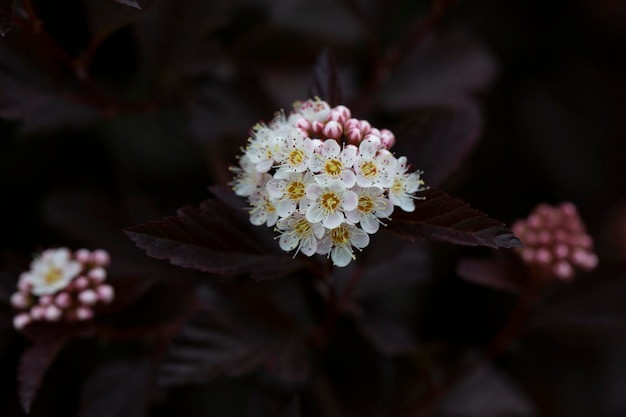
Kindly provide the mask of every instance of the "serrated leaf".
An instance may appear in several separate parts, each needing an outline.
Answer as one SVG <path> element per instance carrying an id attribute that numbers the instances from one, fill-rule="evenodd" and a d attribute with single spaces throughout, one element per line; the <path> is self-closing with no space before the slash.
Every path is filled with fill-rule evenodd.
<path id="1" fill-rule="evenodd" d="M 0 35 L 4 36 L 12 29 L 13 25 L 13 16 L 15 8 L 15 0 L 0 0 Z"/>
<path id="2" fill-rule="evenodd" d="M 457 274 L 462 278 L 470 282 L 480 285 L 514 293 L 523 292 L 529 285 L 527 271 L 524 265 L 509 258 L 498 258 L 478 259 L 469 258 L 462 259 L 457 267 Z"/>
<path id="3" fill-rule="evenodd" d="M 115 2 L 128 6 L 141 10 L 141 7 L 137 0 L 114 0 Z"/>
<path id="4" fill-rule="evenodd" d="M 27 413 L 30 413 L 31 408 L 46 373 L 63 347 L 70 338 L 70 333 L 58 334 L 57 337 L 48 337 L 39 339 L 21 354 L 18 371 L 19 395 L 21 405 Z"/>
<path id="5" fill-rule="evenodd" d="M 205 200 L 199 208 L 188 206 L 180 209 L 177 216 L 167 217 L 160 221 L 154 221 L 126 229 L 125 233 L 141 248 L 154 258 L 167 260 L 175 265 L 223 275 L 248 273 L 256 280 L 280 277 L 299 268 L 299 262 L 275 249 L 266 247 L 256 236 L 253 228 L 236 217 L 227 206 L 216 200 Z"/>
<path id="6" fill-rule="evenodd" d="M 394 149 L 396 153 L 407 156 L 412 166 L 424 172 L 423 177 L 428 185 L 437 187 L 459 168 L 476 144 L 480 135 L 482 123 L 480 110 L 474 102 L 465 106 L 457 108 L 421 111 L 406 125 L 397 132 L 398 140 Z"/>
<path id="7" fill-rule="evenodd" d="M 309 98 L 318 97 L 329 103 L 331 107 L 342 104 L 343 97 L 339 74 L 335 58 L 329 49 L 325 49 L 317 58 L 313 72 L 313 80 L 309 88 Z"/>
<path id="8" fill-rule="evenodd" d="M 476 246 L 485 246 L 495 248 L 508 248 L 521 247 L 522 243 L 503 223 L 472 207 L 468 203 L 450 196 L 442 190 L 431 189 L 418 193 L 420 197 L 426 197 L 422 200 L 416 200 L 414 212 L 409 213 L 398 209 L 392 215 L 392 219 L 384 230 L 394 233 L 409 240 L 426 239 L 463 245 Z"/>
<path id="9" fill-rule="evenodd" d="M 140 417 L 145 415 L 148 391 L 150 385 L 147 362 L 133 362 L 126 360 L 119 360 L 101 365 L 96 371 L 85 383 L 82 390 L 79 417 Z"/>

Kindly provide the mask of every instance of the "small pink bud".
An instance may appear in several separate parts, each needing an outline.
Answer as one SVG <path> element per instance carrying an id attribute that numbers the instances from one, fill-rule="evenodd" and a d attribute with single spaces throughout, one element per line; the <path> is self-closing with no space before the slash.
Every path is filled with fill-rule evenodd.
<path id="1" fill-rule="evenodd" d="M 334 121 L 330 120 L 332 121 L 327 122 L 325 126 L 323 128 L 323 133 L 324 137 L 333 139 L 338 140 L 341 136 L 343 132 L 343 128 L 342 127 L 338 122 Z"/>
<path id="2" fill-rule="evenodd" d="M 31 322 L 31 317 L 26 313 L 20 313 L 13 318 L 13 325 L 16 330 L 21 330 Z"/>
<path id="3" fill-rule="evenodd" d="M 76 318 L 79 320 L 88 320 L 92 318 L 93 316 L 93 310 L 90 308 L 85 306 L 81 306 L 76 309 Z"/>
<path id="4" fill-rule="evenodd" d="M 372 135 L 380 138 L 381 136 L 381 131 L 379 129 L 375 128 L 372 127 L 368 135 Z"/>
<path id="5" fill-rule="evenodd" d="M 353 128 L 351 130 L 347 131 L 346 135 L 348 139 L 349 143 L 353 144 L 354 145 L 358 145 L 361 141 L 362 136 L 361 135 L 361 131 L 357 129 Z"/>
<path id="6" fill-rule="evenodd" d="M 29 303 L 29 301 L 27 295 L 21 292 L 17 292 L 13 294 L 12 294 L 10 299 L 11 305 L 15 308 L 19 309 L 23 309 L 27 307 Z"/>
<path id="7" fill-rule="evenodd" d="M 40 305 L 36 305 L 30 309 L 30 317 L 34 320 L 41 320 L 45 317 L 45 313 L 46 307 Z"/>
<path id="8" fill-rule="evenodd" d="M 89 262 L 90 260 L 90 256 L 91 254 L 89 250 L 85 249 L 80 249 L 76 251 L 75 250 L 74 256 L 77 261 L 84 264 Z"/>
<path id="9" fill-rule="evenodd" d="M 552 237 L 551 233 L 547 230 L 542 230 L 538 235 L 538 239 L 540 244 L 545 245 L 552 243 Z"/>
<path id="10" fill-rule="evenodd" d="M 79 277 L 75 279 L 74 284 L 75 288 L 79 290 L 86 289 L 89 285 L 89 280 L 84 276 L 79 276 Z M 98 269 L 100 268 L 95 268 Z"/>
<path id="11" fill-rule="evenodd" d="M 104 250 L 100 249 L 96 250 L 91 253 L 91 261 L 96 265 L 105 267 L 109 265 L 110 263 L 110 256 L 108 252 Z"/>
<path id="12" fill-rule="evenodd" d="M 569 202 L 565 202 L 561 203 L 560 208 L 561 212 L 567 216 L 577 217 L 578 216 L 578 212 L 576 207 L 573 203 Z"/>
<path id="13" fill-rule="evenodd" d="M 547 264 L 551 262 L 552 262 L 552 255 L 549 250 L 545 248 L 541 248 L 535 252 L 535 259 L 538 263 Z"/>
<path id="14" fill-rule="evenodd" d="M 338 105 L 332 109 L 332 112 L 340 114 L 344 120 L 344 122 L 351 118 L 351 111 L 346 106 L 342 105 Z"/>
<path id="15" fill-rule="evenodd" d="M 96 290 L 98 295 L 99 300 L 103 302 L 108 304 L 109 303 L 113 300 L 114 296 L 114 290 L 112 286 L 108 285 L 99 285 Z"/>
<path id="16" fill-rule="evenodd" d="M 295 127 L 301 129 L 306 132 L 307 131 L 311 129 L 311 125 L 310 121 L 303 117 L 301 117 L 297 119 L 295 123 Z"/>
<path id="17" fill-rule="evenodd" d="M 53 296 L 50 294 L 44 294 L 46 295 L 42 295 L 39 299 L 39 303 L 40 305 L 44 305 L 46 306 L 52 304 L 53 300 Z"/>
<path id="18" fill-rule="evenodd" d="M 363 135 L 364 134 L 365 135 L 371 132 L 372 127 L 370 123 L 368 121 L 364 120 L 360 120 L 359 123 L 359 127 Z"/>
<path id="19" fill-rule="evenodd" d="M 526 234 L 518 233 L 514 233 L 520 235 L 521 238 L 524 243 L 524 244 L 533 246 L 537 244 L 539 240 L 537 234 L 529 231 L 530 232 L 524 233 Z"/>
<path id="20" fill-rule="evenodd" d="M 530 248 L 524 248 L 521 254 L 522 259 L 527 262 L 533 262 L 535 258 L 535 251 Z"/>
<path id="21" fill-rule="evenodd" d="M 358 129 L 360 132 L 360 123 L 358 119 L 348 119 L 344 124 L 344 131 L 348 131 L 354 129 Z"/>
<path id="22" fill-rule="evenodd" d="M 57 306 L 53 305 L 48 305 L 50 306 L 47 306 L 44 314 L 45 320 L 50 321 L 57 321 L 61 318 L 62 312 Z"/>
<path id="23" fill-rule="evenodd" d="M 88 273 L 88 277 L 93 281 L 98 283 L 103 282 L 106 278 L 106 271 L 102 268 L 98 267 L 91 269 Z"/>
<path id="24" fill-rule="evenodd" d="M 528 217 L 527 223 L 529 227 L 536 229 L 542 227 L 543 223 L 542 219 L 541 218 L 538 214 L 533 214 Z"/>
<path id="25" fill-rule="evenodd" d="M 559 229 L 553 232 L 553 236 L 555 241 L 561 243 L 565 243 L 569 241 L 568 237 L 569 237 L 568 233 L 564 230 L 563 229 Z"/>
<path id="26" fill-rule="evenodd" d="M 559 278 L 564 279 L 569 279 L 573 277 L 574 273 L 572 266 L 566 261 L 560 261 L 553 266 L 553 271 L 555 275 Z"/>
<path id="27" fill-rule="evenodd" d="M 567 258 L 570 252 L 569 248 L 567 245 L 563 244 L 557 244 L 554 248 L 553 252 L 558 259 L 563 259 Z"/>
<path id="28" fill-rule="evenodd" d="M 323 133 L 324 124 L 316 120 L 312 122 L 311 123 L 311 129 L 313 133 L 320 136 L 324 134 Z"/>
<path id="29" fill-rule="evenodd" d="M 98 299 L 98 296 L 95 291 L 94 291 L 90 289 L 85 289 L 87 290 L 82 291 L 78 296 L 79 301 L 86 305 L 91 306 L 95 305 Z"/>
<path id="30" fill-rule="evenodd" d="M 28 293 L 32 290 L 32 285 L 29 280 L 29 273 L 22 273 L 19 278 L 17 286 L 18 290 L 22 291 L 23 292 Z"/>
<path id="31" fill-rule="evenodd" d="M 60 292 L 62 293 L 57 294 L 55 298 L 55 304 L 61 308 L 64 309 L 70 307 L 71 303 L 71 298 L 69 294 L 65 292 Z"/>

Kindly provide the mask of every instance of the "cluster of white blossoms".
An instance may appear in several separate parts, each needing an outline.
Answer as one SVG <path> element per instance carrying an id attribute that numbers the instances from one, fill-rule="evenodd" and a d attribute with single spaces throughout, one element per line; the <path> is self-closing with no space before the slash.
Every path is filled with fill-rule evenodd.
<path id="1" fill-rule="evenodd" d="M 110 264 L 110 256 L 106 251 L 81 249 L 73 252 L 66 248 L 56 248 L 46 250 L 33 260 L 29 270 L 20 275 L 17 286 L 18 290 L 11 297 L 11 304 L 19 311 L 14 318 L 13 323 L 15 328 L 19 330 L 33 322 L 42 321 L 55 322 L 63 320 L 70 321 L 81 321 L 91 319 L 94 314 L 94 306 L 110 303 L 114 297 L 114 288 L 105 283 L 107 275 L 105 268 Z"/>
<path id="2" fill-rule="evenodd" d="M 259 123 L 252 128 L 248 144 L 239 159 L 239 166 L 230 168 L 236 174 L 232 184 L 235 194 L 248 198 L 251 224 L 266 225 L 280 232 L 279 245 L 285 251 L 295 250 L 311 257 L 315 253 L 330 256 L 335 266 L 345 266 L 355 259 L 353 248 L 362 249 L 369 244 L 369 235 L 377 232 L 384 219 L 389 220 L 395 205 L 408 212 L 414 211 L 415 193 L 425 190 L 420 171 L 409 172 L 406 156 L 397 158 L 389 150 L 396 140 L 391 130 L 373 128 L 368 121 L 352 118 L 350 110 L 342 105 L 333 108 L 319 98 L 293 104 L 293 111 L 288 115 L 280 111 L 269 124 Z"/>

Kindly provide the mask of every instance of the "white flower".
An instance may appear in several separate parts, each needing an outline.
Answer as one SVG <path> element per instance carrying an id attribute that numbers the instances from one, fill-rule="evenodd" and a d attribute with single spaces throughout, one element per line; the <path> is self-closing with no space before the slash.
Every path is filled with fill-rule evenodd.
<path id="1" fill-rule="evenodd" d="M 404 211 L 411 212 L 415 210 L 414 199 L 419 198 L 419 197 L 414 196 L 414 193 L 424 190 L 423 186 L 424 184 L 423 180 L 420 178 L 421 172 L 419 171 L 411 173 L 407 173 L 407 160 L 405 156 L 398 159 L 392 184 L 389 190 L 389 200 L 395 205 L 401 207 Z"/>
<path id="2" fill-rule="evenodd" d="M 313 175 L 308 171 L 304 173 L 295 172 L 286 174 L 280 179 L 275 177 L 269 180 L 266 187 L 268 194 L 276 209 L 277 213 L 280 217 L 288 217 L 299 208 L 304 210 L 308 203 L 305 191 L 307 186 L 313 182 Z"/>
<path id="3" fill-rule="evenodd" d="M 31 293 L 38 296 L 46 294 L 52 294 L 64 288 L 80 273 L 83 268 L 82 264 L 71 259 L 71 254 L 69 250 L 65 248 L 49 249 L 45 251 L 31 263 L 30 270 L 23 275 L 32 286 Z"/>
<path id="4" fill-rule="evenodd" d="M 392 176 L 395 172 L 397 161 L 393 155 L 387 149 L 381 149 L 381 142 L 379 138 L 375 137 L 371 137 L 362 141 L 359 146 L 359 154 L 354 166 L 354 170 L 356 174 L 356 184 L 361 187 L 369 187 L 376 186 L 389 188 L 392 184 Z"/>
<path id="5" fill-rule="evenodd" d="M 268 172 L 272 167 L 275 161 L 276 152 L 279 148 L 280 141 L 274 130 L 263 124 L 259 123 L 252 128 L 252 136 L 249 140 L 249 144 L 245 154 L 255 166 L 258 172 Z"/>
<path id="6" fill-rule="evenodd" d="M 367 233 L 372 234 L 377 232 L 381 223 L 380 218 L 389 218 L 394 209 L 393 204 L 385 197 L 383 189 L 376 187 L 361 188 L 356 186 L 352 189 L 357 195 L 358 199 L 357 208 L 351 211 L 346 212 L 345 215 L 348 221 L 355 224 L 360 223 L 361 228 Z"/>
<path id="7" fill-rule="evenodd" d="M 259 187 L 249 196 L 249 200 L 251 207 L 249 211 L 251 224 L 260 225 L 265 224 L 268 226 L 274 226 L 279 218 L 275 207 L 271 200 L 265 187 Z M 268 174 L 265 174 L 264 183 L 272 177 Z"/>
<path id="8" fill-rule="evenodd" d="M 321 223 L 310 223 L 302 213 L 297 212 L 288 217 L 280 219 L 277 223 L 277 230 L 282 232 L 279 239 L 279 244 L 282 249 L 288 252 L 296 248 L 295 256 L 299 251 L 307 256 L 311 256 L 316 252 L 318 240 L 322 238 L 325 230 Z"/>
<path id="9" fill-rule="evenodd" d="M 303 116 L 310 121 L 325 122 L 328 120 L 331 110 L 329 105 L 324 101 L 316 98 L 314 99 L 310 99 L 303 102 L 295 102 L 293 105 L 295 111 Z"/>
<path id="10" fill-rule="evenodd" d="M 237 175 L 230 184 L 233 188 L 236 195 L 241 196 L 249 196 L 260 186 L 264 174 L 256 170 L 256 164 L 253 164 L 248 156 L 244 154 L 239 160 L 240 167 L 230 167 L 229 169 Z"/>
<path id="11" fill-rule="evenodd" d="M 357 158 L 358 149 L 352 145 L 348 145 L 342 150 L 337 142 L 332 139 L 326 139 L 318 152 L 314 153 L 309 164 L 310 169 L 316 174 L 315 179 L 319 185 L 326 185 L 331 181 L 339 179 L 350 189 L 356 182 L 355 172 L 351 169 Z"/>
<path id="12" fill-rule="evenodd" d="M 323 238 L 318 243 L 317 254 L 329 254 L 334 265 L 341 267 L 348 265 L 350 261 L 356 259 L 352 247 L 355 247 L 360 250 L 368 245 L 370 239 L 368 234 L 356 226 L 345 223 L 338 227 L 327 232 Z"/>
<path id="13" fill-rule="evenodd" d="M 307 197 L 311 203 L 306 210 L 306 218 L 312 223 L 322 222 L 323 226 L 329 229 L 334 229 L 343 223 L 345 219 L 344 212 L 353 210 L 357 207 L 358 199 L 356 193 L 348 189 L 342 181 L 338 180 L 333 180 L 326 186 L 321 186 L 315 183 L 308 185 L 305 191 Z"/>
<path id="14" fill-rule="evenodd" d="M 308 169 L 309 162 L 313 154 L 316 147 L 314 143 L 309 138 L 305 138 L 300 130 L 293 128 L 293 131 L 287 136 L 282 138 L 279 149 L 275 158 L 278 163 L 278 169 L 275 174 L 275 178 L 282 178 L 290 172 L 303 172 Z"/>

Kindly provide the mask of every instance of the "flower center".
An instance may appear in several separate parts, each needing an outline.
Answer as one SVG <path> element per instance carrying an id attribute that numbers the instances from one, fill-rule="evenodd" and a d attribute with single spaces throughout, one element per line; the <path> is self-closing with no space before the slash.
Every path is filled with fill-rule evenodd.
<path id="1" fill-rule="evenodd" d="M 306 219 L 302 218 L 296 222 L 294 229 L 295 233 L 301 238 L 310 236 L 312 233 L 312 229 L 310 224 Z"/>
<path id="2" fill-rule="evenodd" d="M 266 200 L 265 203 L 265 208 L 269 214 L 275 212 L 275 208 L 273 204 L 268 200 Z"/>
<path id="3" fill-rule="evenodd" d="M 338 207 L 340 203 L 340 198 L 333 192 L 328 192 L 323 194 L 321 198 L 321 206 L 325 211 L 333 213 Z"/>
<path id="4" fill-rule="evenodd" d="M 59 268 L 51 267 L 44 276 L 44 282 L 48 285 L 53 285 L 60 281 L 63 275 L 62 271 Z"/>
<path id="5" fill-rule="evenodd" d="M 396 194 L 401 192 L 403 189 L 403 185 L 401 180 L 396 178 L 391 188 L 391 191 Z"/>
<path id="6" fill-rule="evenodd" d="M 340 174 L 342 170 L 342 164 L 340 160 L 336 159 L 331 159 L 326 162 L 325 166 L 325 170 L 328 175 L 334 177 L 338 177 Z"/>
<path id="7" fill-rule="evenodd" d="M 374 204 L 370 196 L 363 195 L 359 197 L 357 209 L 361 212 L 364 213 L 369 213 L 373 210 Z"/>
<path id="8" fill-rule="evenodd" d="M 361 166 L 361 171 L 363 175 L 367 178 L 371 178 L 376 176 L 377 172 L 377 168 L 375 164 L 371 161 L 365 161 Z"/>
<path id="9" fill-rule="evenodd" d="M 290 183 L 287 188 L 287 192 L 291 200 L 301 200 L 305 195 L 305 184 L 297 180 Z"/>
<path id="10" fill-rule="evenodd" d="M 296 166 L 300 164 L 304 161 L 304 156 L 305 156 L 303 151 L 299 149 L 294 149 L 290 154 L 288 158 L 289 163 L 293 166 Z"/>
<path id="11" fill-rule="evenodd" d="M 331 238 L 336 245 L 345 245 L 349 243 L 350 234 L 348 229 L 344 226 L 340 226 L 334 229 L 330 230 Z"/>

